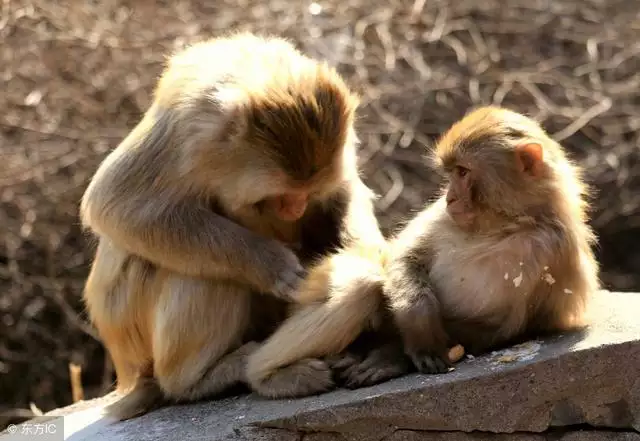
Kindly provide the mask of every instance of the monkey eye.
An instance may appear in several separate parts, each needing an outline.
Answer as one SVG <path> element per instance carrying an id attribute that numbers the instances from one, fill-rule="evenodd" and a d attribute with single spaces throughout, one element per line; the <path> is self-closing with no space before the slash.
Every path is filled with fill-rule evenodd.
<path id="1" fill-rule="evenodd" d="M 464 177 L 468 174 L 469 170 L 469 169 L 466 168 L 461 166 L 456 166 L 454 171 L 458 177 Z"/>

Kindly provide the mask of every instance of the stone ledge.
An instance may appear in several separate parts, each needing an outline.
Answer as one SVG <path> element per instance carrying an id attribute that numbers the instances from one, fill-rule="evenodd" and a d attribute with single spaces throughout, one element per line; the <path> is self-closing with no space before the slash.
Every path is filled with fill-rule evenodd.
<path id="1" fill-rule="evenodd" d="M 512 434 L 499 434 L 479 433 L 469 434 L 461 432 L 421 432 L 402 430 L 398 430 L 388 437 L 381 439 L 375 437 L 375 441 L 640 441 L 640 434 L 633 432 L 603 431 L 596 431 L 588 430 L 549 434 L 516 433 Z M 341 435 L 319 434 L 314 434 L 294 439 L 298 441 L 346 441 L 350 439 Z M 274 437 L 273 440 L 289 441 L 290 438 Z"/>
<path id="2" fill-rule="evenodd" d="M 213 401 L 163 408 L 134 420 L 114 424 L 101 415 L 103 406 L 116 398 L 113 394 L 50 412 L 48 418 L 64 414 L 66 439 L 76 441 L 157 440 L 299 440 L 310 441 L 333 440 L 445 440 L 466 441 L 488 439 L 503 441 L 533 441 L 550 439 L 543 432 L 551 428 L 564 428 L 569 432 L 549 436 L 563 441 L 594 440 L 639 440 L 640 425 L 640 294 L 601 292 L 594 298 L 595 324 L 587 331 L 528 343 L 460 363 L 455 371 L 442 375 L 410 375 L 378 385 L 353 391 L 337 390 L 323 395 L 295 400 L 269 400 L 249 395 Z M 571 432 L 578 425 L 603 429 L 597 431 Z M 0 441 L 14 439 L 0 435 Z M 604 429 L 620 429 L 613 433 Z"/>

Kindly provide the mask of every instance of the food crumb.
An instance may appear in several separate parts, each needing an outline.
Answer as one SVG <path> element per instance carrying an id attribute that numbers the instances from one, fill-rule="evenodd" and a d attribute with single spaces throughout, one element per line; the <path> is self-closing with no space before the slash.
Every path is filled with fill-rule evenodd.
<path id="1" fill-rule="evenodd" d="M 461 360 L 465 353 L 464 348 L 462 345 L 459 344 L 449 349 L 448 358 L 451 363 L 455 363 Z"/>
<path id="2" fill-rule="evenodd" d="M 519 287 L 522 282 L 523 278 L 523 273 L 521 272 L 518 277 L 514 278 L 513 281 L 515 287 Z"/>
<path id="3" fill-rule="evenodd" d="M 543 276 L 543 277 L 546 282 L 550 285 L 553 285 L 555 282 L 555 280 L 551 274 L 547 273 Z"/>
<path id="4" fill-rule="evenodd" d="M 570 289 L 565 288 L 564 291 L 564 293 L 568 294 L 572 294 L 574 292 Z"/>

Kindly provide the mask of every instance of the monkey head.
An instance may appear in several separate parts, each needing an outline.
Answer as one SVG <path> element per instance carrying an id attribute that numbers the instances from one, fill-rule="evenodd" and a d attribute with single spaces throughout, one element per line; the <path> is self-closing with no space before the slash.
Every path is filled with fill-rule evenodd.
<path id="1" fill-rule="evenodd" d="M 539 214 L 535 211 L 548 207 L 550 193 L 556 180 L 551 177 L 555 172 L 551 159 L 561 154 L 556 143 L 549 138 L 536 122 L 527 117 L 502 108 L 482 107 L 468 114 L 448 130 L 439 141 L 434 152 L 436 164 L 449 176 L 445 199 L 449 215 L 460 228 L 467 230 L 484 230 L 500 227 L 519 218 Z"/>
<path id="2" fill-rule="evenodd" d="M 157 136 L 172 137 L 172 141 L 183 152 L 179 174 L 209 195 L 214 195 L 224 210 L 231 213 L 254 208 L 268 211 L 280 219 L 293 221 L 301 217 L 310 203 L 323 202 L 344 184 L 344 174 L 355 169 L 355 133 L 353 126 L 358 99 L 334 69 L 301 53 L 291 44 L 279 38 L 263 38 L 248 34 L 240 34 L 233 38 L 195 44 L 172 57 L 156 89 L 155 111 L 150 114 L 164 116 L 174 133 L 159 132 Z"/>
<path id="3" fill-rule="evenodd" d="M 236 130 L 231 168 L 239 172 L 232 181 L 236 191 L 226 192 L 234 198 L 229 201 L 233 206 L 252 205 L 285 221 L 295 221 L 303 216 L 308 205 L 313 202 L 321 202 L 335 193 L 343 184 L 346 171 L 354 169 L 356 139 L 353 127 L 354 115 L 358 101 L 335 71 L 324 65 L 305 58 L 299 61 L 298 68 L 272 81 L 252 88 L 245 87 L 239 95 L 240 99 L 232 105 L 236 112 Z"/>

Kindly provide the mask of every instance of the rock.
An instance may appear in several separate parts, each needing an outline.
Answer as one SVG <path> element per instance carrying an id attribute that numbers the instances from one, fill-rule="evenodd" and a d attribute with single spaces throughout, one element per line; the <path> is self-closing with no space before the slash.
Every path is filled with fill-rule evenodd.
<path id="1" fill-rule="evenodd" d="M 469 434 L 462 432 L 419 432 L 402 430 L 395 433 L 389 437 L 384 439 L 384 441 L 552 441 L 640 441 L 640 434 L 633 432 L 623 432 L 586 430 L 584 431 L 573 431 L 556 435 L 552 437 L 547 434 L 533 434 L 529 433 L 507 434 L 501 434 L 479 433 Z M 318 440 L 313 439 L 313 441 L 322 441 Z M 305 437 L 304 441 L 308 441 Z"/>
<path id="2" fill-rule="evenodd" d="M 639 441 L 640 412 L 640 294 L 600 292 L 594 299 L 594 325 L 585 332 L 557 336 L 543 341 L 533 341 L 458 364 L 455 371 L 441 375 L 411 375 L 374 386 L 353 391 L 339 390 L 318 396 L 294 400 L 268 400 L 250 395 L 164 408 L 130 421 L 113 423 L 101 415 L 102 406 L 117 398 L 114 394 L 51 412 L 47 416 L 66 415 L 64 420 L 66 439 L 76 441 L 157 440 L 262 440 L 266 441 L 381 440 L 390 441 L 433 440 L 476 441 L 486 439 L 505 441 L 542 441 L 548 439 L 567 441 L 610 440 Z M 599 429 L 595 431 L 574 432 L 576 425 Z M 559 431 L 551 439 L 540 433 L 548 430 Z M 14 440 L 0 435 L 0 441 Z"/>

